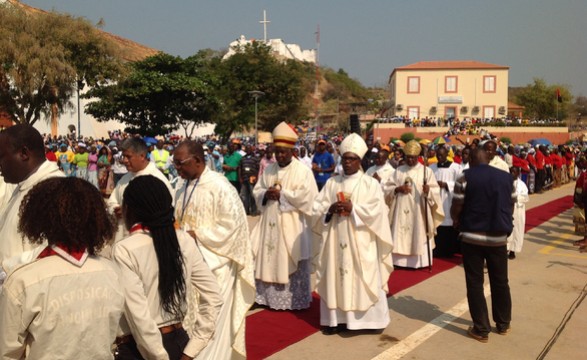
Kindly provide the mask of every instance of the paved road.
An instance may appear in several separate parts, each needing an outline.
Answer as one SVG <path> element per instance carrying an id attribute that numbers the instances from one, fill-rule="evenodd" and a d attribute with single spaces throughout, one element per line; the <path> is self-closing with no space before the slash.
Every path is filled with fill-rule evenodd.
<path id="1" fill-rule="evenodd" d="M 318 332 L 270 357 L 270 359 L 334 359 L 345 360 L 396 359 L 492 359 L 559 359 L 570 360 L 587 358 L 587 302 L 583 301 L 587 285 L 587 254 L 580 254 L 571 242 L 579 238 L 574 232 L 571 209 L 533 229 L 527 233 L 523 250 L 516 259 L 510 262 L 510 283 L 513 301 L 512 332 L 506 336 L 490 334 L 489 343 L 483 344 L 467 337 L 466 330 L 471 323 L 466 301 L 464 273 L 460 266 L 439 274 L 428 280 L 392 296 L 388 301 L 391 312 L 391 323 L 383 334 L 346 334 L 325 336 Z M 528 209 L 571 194 L 574 188 L 571 183 L 559 188 L 540 195 L 531 195 Z"/>

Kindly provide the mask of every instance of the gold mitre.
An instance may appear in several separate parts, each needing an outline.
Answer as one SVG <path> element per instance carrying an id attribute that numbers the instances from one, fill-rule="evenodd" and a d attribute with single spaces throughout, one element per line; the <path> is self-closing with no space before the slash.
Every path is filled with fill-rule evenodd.
<path id="1" fill-rule="evenodd" d="M 273 139 L 273 143 L 276 147 L 293 148 L 298 140 L 298 135 L 291 125 L 290 125 L 285 122 L 281 122 L 272 132 Z"/>
<path id="2" fill-rule="evenodd" d="M 407 155 L 412 156 L 416 156 L 420 155 L 421 151 L 421 147 L 419 143 L 415 140 L 410 140 L 412 141 L 407 142 L 404 148 L 404 153 Z"/>

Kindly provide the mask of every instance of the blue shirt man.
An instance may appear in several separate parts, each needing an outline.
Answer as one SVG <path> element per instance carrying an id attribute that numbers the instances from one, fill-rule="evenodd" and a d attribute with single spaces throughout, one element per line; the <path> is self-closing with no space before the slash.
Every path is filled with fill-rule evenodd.
<path id="1" fill-rule="evenodd" d="M 326 182 L 332 175 L 335 168 L 335 164 L 333 156 L 328 152 L 326 150 L 326 140 L 319 140 L 317 144 L 317 150 L 313 157 L 312 162 L 312 168 L 319 191 L 320 191 Z"/>

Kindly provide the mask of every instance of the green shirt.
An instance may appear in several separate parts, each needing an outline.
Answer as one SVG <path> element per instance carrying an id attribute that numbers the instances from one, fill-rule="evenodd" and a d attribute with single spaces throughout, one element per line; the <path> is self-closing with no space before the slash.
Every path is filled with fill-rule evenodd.
<path id="1" fill-rule="evenodd" d="M 76 164 L 78 168 L 86 168 L 88 167 L 88 163 L 89 153 L 87 152 L 83 153 L 76 153 L 74 157 L 73 164 Z"/>
<path id="2" fill-rule="evenodd" d="M 225 171 L 225 175 L 228 180 L 234 182 L 238 181 L 238 173 L 236 169 L 239 165 L 242 157 L 236 150 L 235 152 L 229 155 L 224 156 L 224 164 L 232 168 L 235 168 L 235 170 L 229 171 Z"/>

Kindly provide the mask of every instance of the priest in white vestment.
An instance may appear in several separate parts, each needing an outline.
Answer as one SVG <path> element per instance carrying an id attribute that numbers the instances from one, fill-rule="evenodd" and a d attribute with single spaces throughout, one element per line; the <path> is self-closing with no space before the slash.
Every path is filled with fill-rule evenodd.
<path id="1" fill-rule="evenodd" d="M 366 170 L 366 175 L 371 176 L 376 180 L 383 186 L 395 172 L 395 169 L 391 165 L 389 161 L 390 149 L 388 145 L 382 145 L 374 160 L 375 164 Z"/>
<path id="2" fill-rule="evenodd" d="M 151 175 L 162 181 L 168 189 L 172 198 L 174 193 L 169 181 L 165 175 L 157 168 L 155 164 L 148 159 L 148 146 L 142 139 L 133 137 L 123 141 L 120 147 L 122 153 L 122 157 L 121 161 L 128 171 L 118 182 L 107 201 L 108 208 L 115 215 L 118 220 L 118 225 L 116 234 L 114 240 L 115 243 L 128 235 L 128 231 L 123 223 L 121 210 L 124 191 L 131 180 L 138 176 Z M 101 251 L 102 256 L 110 257 L 111 248 L 108 244 Z"/>
<path id="3" fill-rule="evenodd" d="M 455 183 L 462 172 L 460 165 L 448 160 L 448 151 L 446 147 L 440 146 L 435 153 L 439 162 L 429 165 L 434 174 L 440 189 L 440 197 L 442 204 L 444 214 L 450 214 Z M 458 238 L 458 232 L 453 226 L 453 222 L 450 216 L 445 216 L 443 222 L 438 226 L 435 238 L 435 247 L 433 251 L 434 257 L 448 258 L 453 257 L 455 253 L 460 253 L 460 244 Z"/>
<path id="4" fill-rule="evenodd" d="M 432 251 L 435 245 L 434 238 L 436 228 L 444 219 L 444 213 L 440 196 L 440 189 L 431 169 L 425 167 L 417 161 L 421 150 L 420 144 L 416 141 L 412 140 L 405 145 L 404 151 L 407 163 L 398 167 L 395 173 L 384 187 L 386 196 L 391 204 L 390 221 L 394 247 L 393 258 L 395 266 L 410 268 L 420 268 L 432 265 Z"/>
<path id="5" fill-rule="evenodd" d="M 2 188 L 4 192 L 0 205 L 0 288 L 5 274 L 9 274 L 17 266 L 33 261 L 44 248 L 38 244 L 34 244 L 23 238 L 18 229 L 18 224 L 20 217 L 20 205 L 24 198 L 34 186 L 48 178 L 64 176 L 55 163 L 47 160 L 45 156 L 45 149 L 42 136 L 34 127 L 24 124 L 18 124 L 0 132 L 0 157 L 2 161 L 0 165 L 0 172 L 2 176 Z"/>
<path id="6" fill-rule="evenodd" d="M 309 227 L 313 202 L 319 192 L 311 169 L 293 156 L 293 149 L 298 137 L 296 132 L 286 123 L 282 122 L 273 130 L 276 163 L 271 164 L 267 167 L 253 190 L 253 194 L 261 213 L 260 219 L 252 231 L 251 237 L 255 257 L 256 303 L 278 310 L 296 310 L 308 308 L 312 299 L 310 279 L 310 260 L 312 231 Z"/>
<path id="7" fill-rule="evenodd" d="M 489 160 L 489 165 L 497 168 L 501 170 L 509 173 L 509 167 L 507 163 L 497 154 L 497 143 L 495 139 L 491 139 L 485 141 L 481 143 L 483 148 L 487 153 Z"/>
<path id="8" fill-rule="evenodd" d="M 7 184 L 4 180 L 3 176 L 0 175 L 0 212 L 1 210 L 3 205 L 8 202 L 12 193 L 15 187 L 15 185 L 11 184 Z"/>
<path id="9" fill-rule="evenodd" d="M 374 178 L 365 174 L 361 169 L 361 159 L 367 151 L 367 147 L 363 139 L 357 134 L 351 134 L 344 139 L 340 146 L 343 174 L 337 175 L 328 180 L 314 203 L 314 212 L 316 219 L 314 229 L 321 237 L 318 255 L 316 259 L 316 291 L 321 296 L 320 309 L 320 323 L 323 327 L 323 333 L 329 335 L 345 329 L 351 330 L 368 329 L 384 329 L 390 321 L 386 295 L 388 290 L 388 279 L 393 269 L 392 260 L 392 240 L 388 219 L 388 208 L 384 201 L 381 186 Z"/>
<path id="10" fill-rule="evenodd" d="M 203 257 L 218 281 L 224 303 L 218 317 L 214 338 L 196 358 L 204 360 L 211 359 L 246 359 L 245 336 L 245 321 L 246 313 L 253 303 L 255 294 L 253 270 L 254 265 L 250 242 L 247 217 L 241 200 L 233 185 L 221 174 L 207 167 L 203 147 L 195 141 L 188 140 L 179 144 L 174 153 L 174 164 L 179 174 L 186 182 L 178 188 L 175 198 L 175 217 L 179 227 L 189 233 L 194 239 Z M 184 325 L 195 323 L 192 319 L 196 314 L 194 302 L 188 304 L 188 312 Z"/>
<path id="11" fill-rule="evenodd" d="M 514 182 L 513 186 L 515 191 L 516 200 L 514 205 L 513 218 L 513 230 L 511 234 L 508 238 L 508 242 L 507 246 L 509 259 L 514 260 L 517 253 L 521 252 L 522 249 L 525 231 L 526 215 L 526 203 L 529 202 L 528 188 L 524 182 L 519 178 L 520 174 L 520 167 L 512 167 L 511 171 L 514 178 Z"/>

